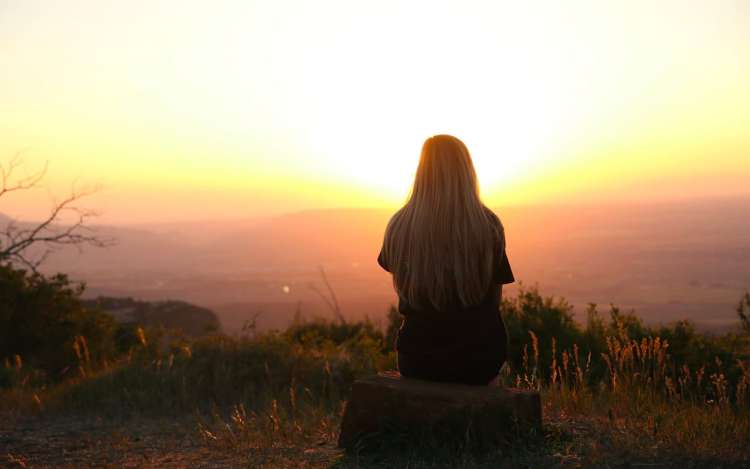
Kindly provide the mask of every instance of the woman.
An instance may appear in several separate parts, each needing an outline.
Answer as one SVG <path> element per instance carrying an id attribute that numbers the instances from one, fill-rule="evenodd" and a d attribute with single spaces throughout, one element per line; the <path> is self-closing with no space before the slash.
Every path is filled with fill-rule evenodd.
<path id="1" fill-rule="evenodd" d="M 403 376 L 428 380 L 486 385 L 494 381 L 507 356 L 507 333 L 499 311 L 503 284 L 514 282 L 514 278 L 505 251 L 504 229 L 498 217 L 481 202 L 475 170 L 467 148 L 459 139 L 448 135 L 438 135 L 427 139 L 423 145 L 411 195 L 404 207 L 394 214 L 387 226 L 378 262 L 384 269 L 392 273 L 394 287 L 399 297 L 399 311 L 404 317 L 396 342 L 399 371 Z"/>

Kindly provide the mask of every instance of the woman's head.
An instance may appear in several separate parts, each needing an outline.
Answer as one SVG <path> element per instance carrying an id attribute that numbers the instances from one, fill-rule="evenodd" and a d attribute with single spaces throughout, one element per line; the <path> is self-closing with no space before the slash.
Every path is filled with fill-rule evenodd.
<path id="1" fill-rule="evenodd" d="M 413 198 L 453 199 L 457 197 L 478 200 L 479 194 L 476 173 L 468 149 L 462 141 L 455 137 L 443 134 L 428 138 L 423 145 L 411 196 Z"/>
<path id="2" fill-rule="evenodd" d="M 449 135 L 437 135 L 427 139 L 423 146 L 411 194 L 405 206 L 393 216 L 386 230 L 383 255 L 394 276 L 394 285 L 398 293 L 415 306 L 433 306 L 441 311 L 457 303 L 466 306 L 479 303 L 487 292 L 492 272 L 493 253 L 502 239 L 502 228 L 497 218 L 480 200 L 476 174 L 468 149 L 459 139 Z"/>

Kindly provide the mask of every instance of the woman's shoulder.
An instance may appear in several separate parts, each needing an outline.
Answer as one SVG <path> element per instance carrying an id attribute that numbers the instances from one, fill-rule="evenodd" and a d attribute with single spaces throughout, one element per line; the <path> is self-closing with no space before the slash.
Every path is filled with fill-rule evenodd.
<path id="1" fill-rule="evenodd" d="M 488 218 L 494 229 L 496 229 L 499 235 L 504 235 L 504 227 L 500 218 L 495 212 L 488 207 L 484 206 L 484 208 Z"/>

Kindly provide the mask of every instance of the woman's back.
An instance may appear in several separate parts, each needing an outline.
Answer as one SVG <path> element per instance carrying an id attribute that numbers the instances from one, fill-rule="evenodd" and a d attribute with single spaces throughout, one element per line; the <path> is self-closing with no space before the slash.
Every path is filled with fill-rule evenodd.
<path id="1" fill-rule="evenodd" d="M 476 175 L 467 149 L 459 140 L 449 136 L 437 136 L 427 140 L 423 148 L 412 194 L 408 202 L 389 222 L 377 263 L 394 275 L 394 286 L 399 295 L 399 310 L 404 319 L 396 344 L 402 375 L 432 380 L 485 384 L 497 375 L 507 355 L 507 335 L 499 312 L 502 284 L 515 281 L 505 251 L 505 240 L 503 227 L 498 217 L 481 203 L 476 184 Z"/>

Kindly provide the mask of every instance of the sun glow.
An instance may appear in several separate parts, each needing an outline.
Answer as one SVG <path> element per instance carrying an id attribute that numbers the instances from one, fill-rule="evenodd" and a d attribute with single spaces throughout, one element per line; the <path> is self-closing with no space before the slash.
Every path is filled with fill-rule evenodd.
<path id="1" fill-rule="evenodd" d="M 691 187 L 696 194 L 745 188 L 750 125 L 745 109 L 750 108 L 750 16 L 745 2 L 630 2 L 618 5 L 589 1 L 548 4 L 469 1 L 411 2 L 289 1 L 129 2 L 120 6 L 84 1 L 35 6 L 25 2 L 0 7 L 0 105 L 7 125 L 0 127 L 0 158 L 25 148 L 32 162 L 50 161 L 53 185 L 78 177 L 105 185 L 101 208 L 114 219 L 213 216 L 232 217 L 313 207 L 395 205 L 407 195 L 423 139 L 431 135 L 450 132 L 465 141 L 473 155 L 484 193 L 493 202 L 508 203 L 610 196 L 651 180 L 655 193 L 684 190 L 686 178 L 712 174 Z"/>

